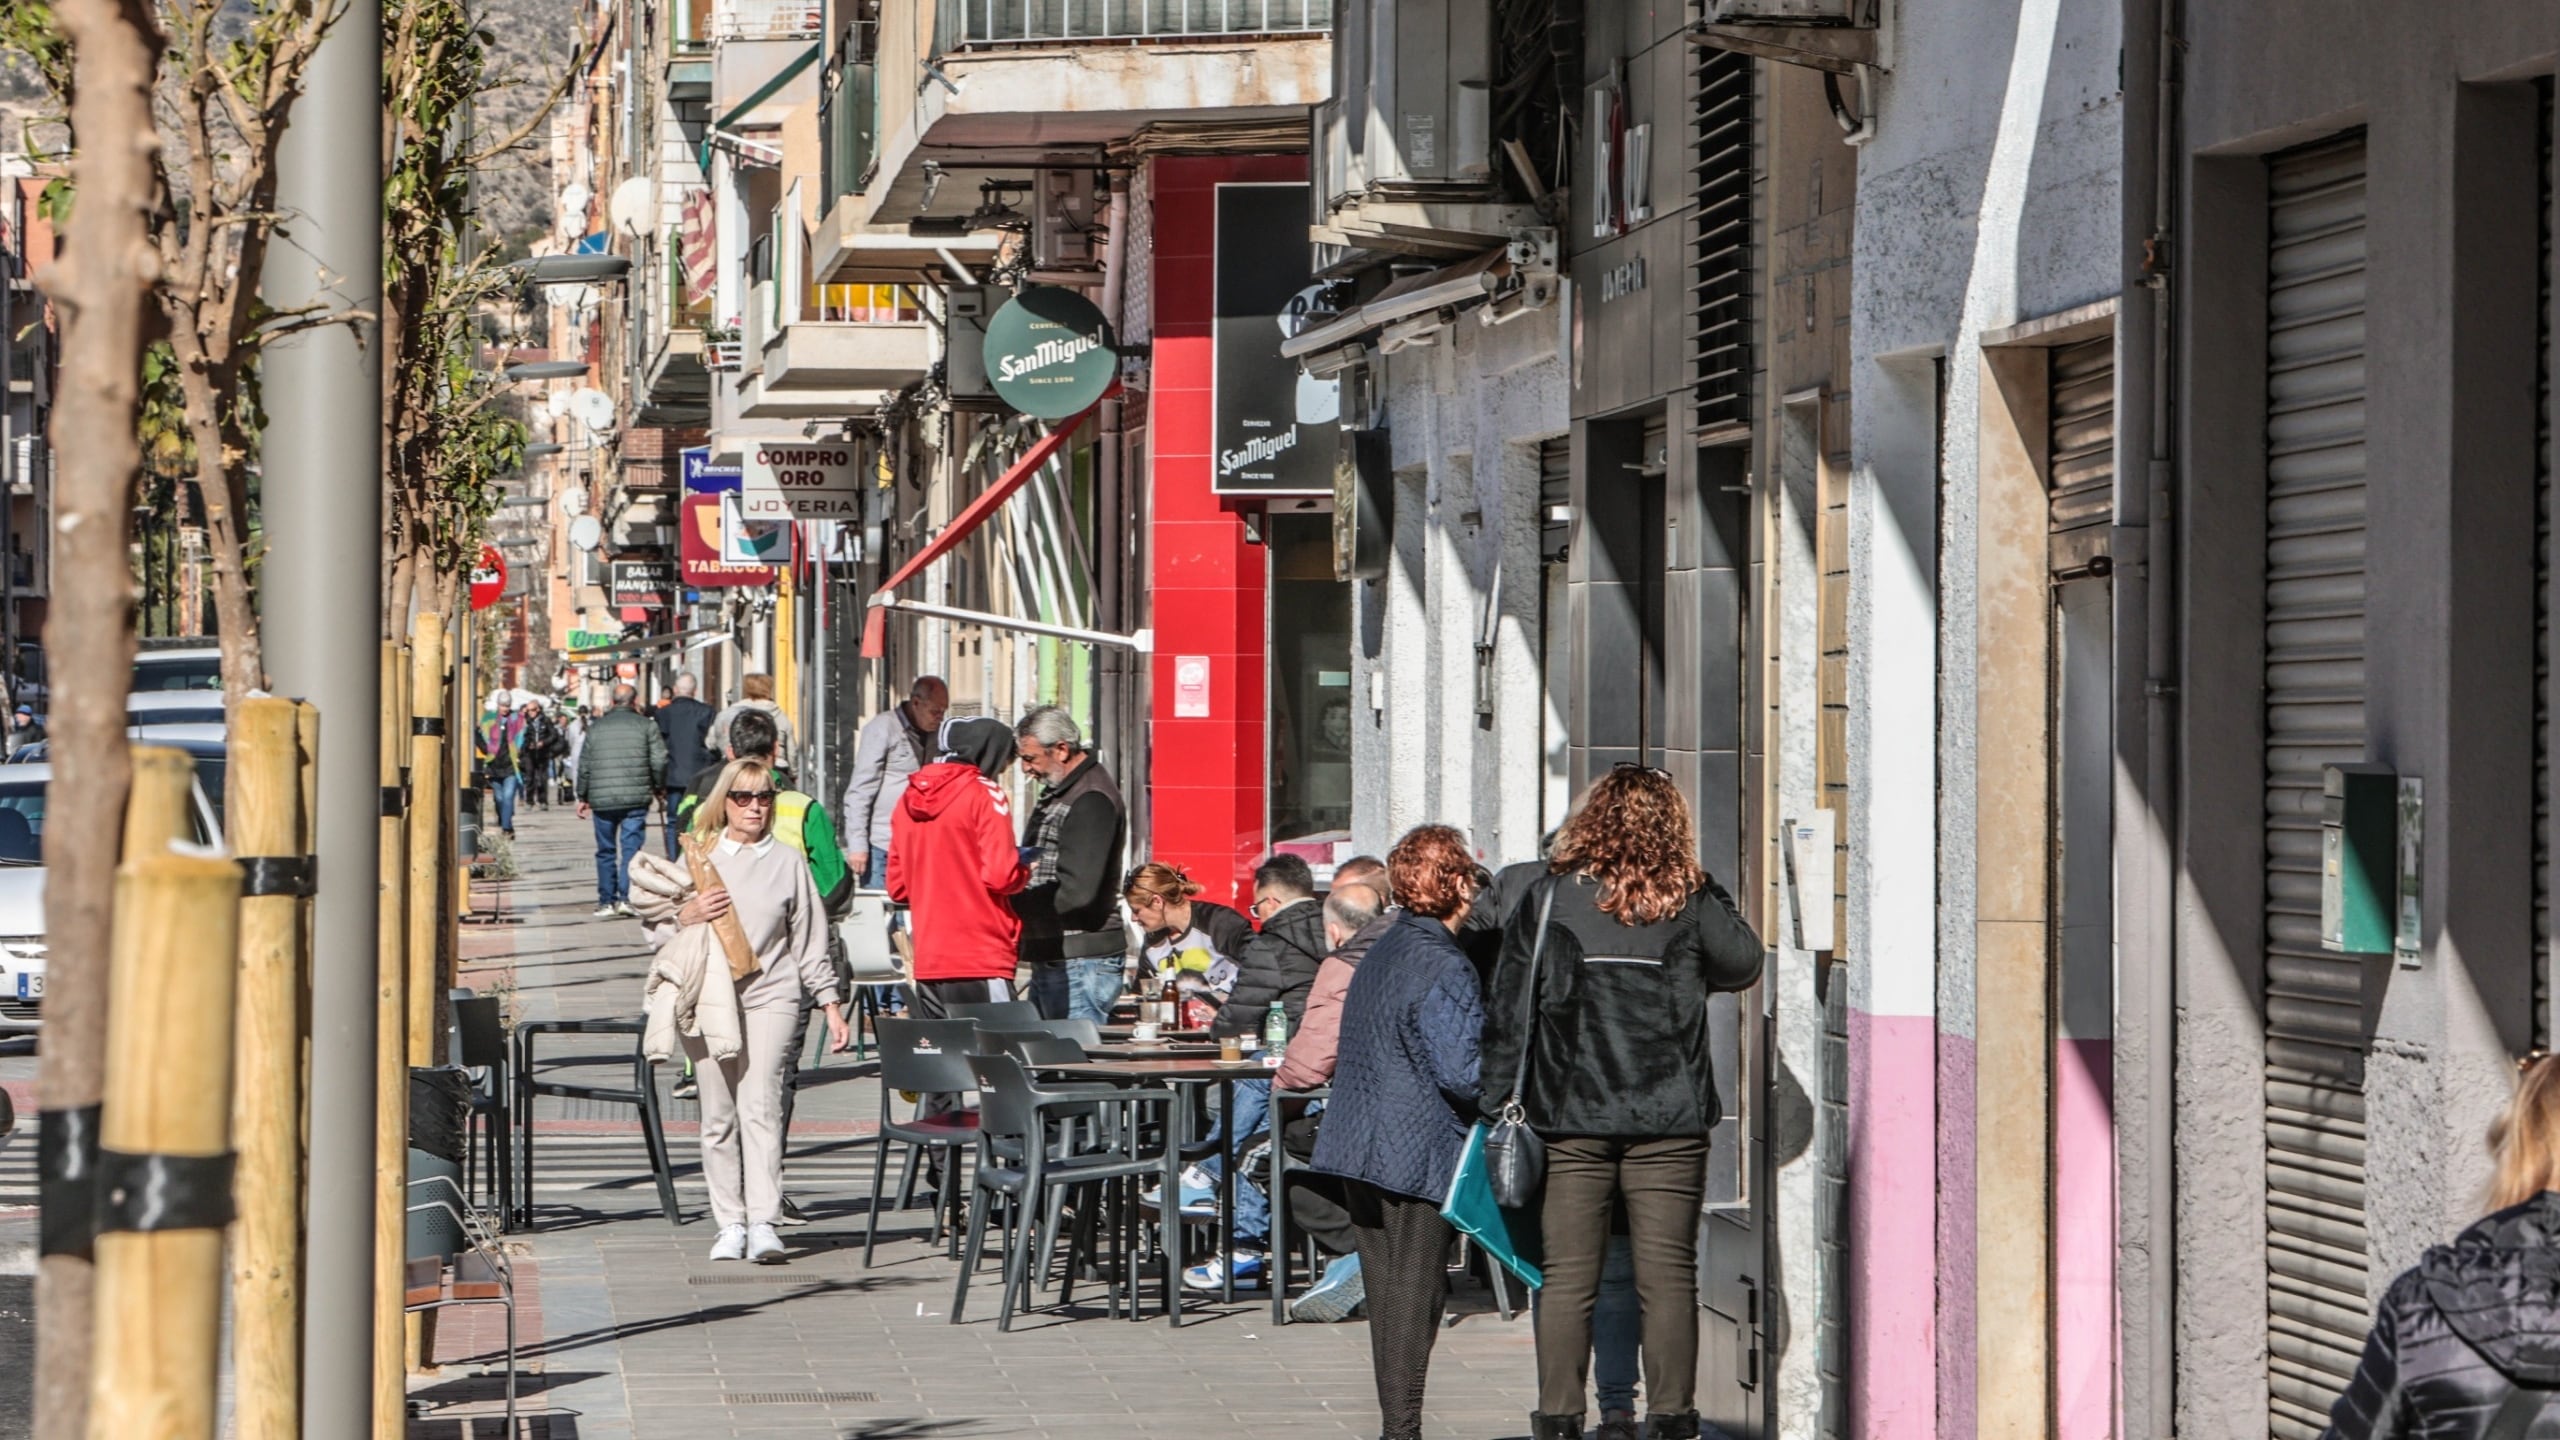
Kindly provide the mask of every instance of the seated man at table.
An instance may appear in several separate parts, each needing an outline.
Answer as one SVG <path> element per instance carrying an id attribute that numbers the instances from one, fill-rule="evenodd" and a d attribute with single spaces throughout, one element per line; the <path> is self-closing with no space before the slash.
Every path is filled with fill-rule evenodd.
<path id="1" fill-rule="evenodd" d="M 1329 1086 L 1333 1076 L 1344 1000 L 1361 959 L 1395 919 L 1386 906 L 1384 864 L 1371 857 L 1358 857 L 1337 867 L 1335 883 L 1324 904 L 1325 933 L 1331 946 L 1310 994 L 1301 1028 L 1293 1038 L 1274 1082 L 1280 1091 L 1307 1091 Z M 1292 1303 L 1291 1318 L 1300 1321 L 1337 1321 L 1350 1318 L 1365 1302 L 1365 1288 L 1340 1181 L 1299 1167 L 1289 1174 L 1287 1200 L 1290 1223 L 1332 1257 L 1320 1281 Z M 1322 1117 L 1322 1102 L 1314 1102 L 1299 1116 L 1284 1115 L 1279 1141 L 1295 1162 L 1310 1160 Z"/>
<path id="2" fill-rule="evenodd" d="M 1334 895 L 1320 906 L 1312 898 L 1312 878 L 1297 857 L 1280 856 L 1257 870 L 1255 913 L 1264 917 L 1264 930 L 1247 949 L 1246 970 L 1260 969 L 1266 978 L 1296 971 L 1300 955 L 1308 959 L 1306 984 L 1285 987 L 1260 1004 L 1265 1014 L 1270 1003 L 1287 1004 L 1290 991 L 1303 1001 L 1318 985 L 1325 954 L 1339 947 L 1376 916 L 1383 904 L 1369 874 L 1356 870 L 1347 882 L 1338 870 Z M 1236 1281 L 1259 1283 L 1265 1266 L 1259 1250 L 1269 1234 L 1269 1203 L 1264 1190 L 1246 1176 L 1263 1174 L 1262 1164 L 1241 1162 L 1234 1186 L 1232 1234 L 1237 1244 Z M 1270 1081 L 1244 1081 L 1233 1086 L 1233 1109 L 1212 1136 L 1235 1134 L 1240 1158 L 1267 1134 L 1272 1088 Z M 1213 1216 L 1224 1155 L 1212 1154 L 1183 1172 L 1183 1212 L 1194 1217 Z M 1296 1016 L 1283 1067 L 1303 1043 L 1322 1051 L 1328 1078 L 1339 1014 L 1330 1015 L 1321 1035 L 1309 1033 L 1317 1018 L 1311 1006 Z M 1226 1281 L 1222 1256 L 1185 1271 L 1185 1285 L 1204 1290 L 1221 1288 Z"/>

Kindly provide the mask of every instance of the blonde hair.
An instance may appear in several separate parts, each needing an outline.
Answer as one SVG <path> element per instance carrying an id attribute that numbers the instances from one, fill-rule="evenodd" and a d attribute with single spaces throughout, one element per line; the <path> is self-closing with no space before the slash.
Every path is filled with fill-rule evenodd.
<path id="1" fill-rule="evenodd" d="M 1124 896 L 1133 901 L 1143 898 L 1174 904 L 1185 902 L 1202 893 L 1204 888 L 1192 881 L 1180 867 L 1158 862 L 1142 864 L 1130 874 L 1124 887 Z"/>
<path id="2" fill-rule="evenodd" d="M 2494 1173 L 2487 1199 L 2491 1212 L 2518 1204 L 2546 1190 L 2560 1189 L 2560 1066 L 2547 1054 L 2537 1052 L 2520 1063 L 2516 1092 L 2505 1115 L 2492 1124 L 2488 1138 L 2494 1161 Z"/>
<path id="3" fill-rule="evenodd" d="M 687 829 L 692 836 L 707 845 L 719 839 L 728 827 L 728 795 L 741 782 L 763 781 L 768 788 L 779 788 L 767 763 L 759 759 L 740 759 L 728 762 L 695 812 Z M 765 818 L 766 833 L 771 834 L 774 812 L 770 807 Z"/>

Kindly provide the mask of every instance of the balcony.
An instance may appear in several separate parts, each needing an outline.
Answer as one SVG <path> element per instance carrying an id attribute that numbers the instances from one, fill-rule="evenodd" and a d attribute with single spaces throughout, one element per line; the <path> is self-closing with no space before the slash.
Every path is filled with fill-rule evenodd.
<path id="1" fill-rule="evenodd" d="M 1330 32 L 1336 0 L 882 0 L 876 72 L 875 170 L 861 197 L 858 224 L 903 226 L 919 219 L 967 216 L 980 202 L 976 181 L 1045 168 L 1088 168 L 1105 160 L 1105 147 L 1156 123 L 1264 122 L 1297 128 L 1330 90 Z M 967 179 L 943 183 L 944 168 Z"/>
<path id="2" fill-rule="evenodd" d="M 706 415 L 710 389 L 704 333 L 698 328 L 685 326 L 662 331 L 650 348 L 643 376 L 643 393 L 639 395 L 635 423 L 648 426 L 699 424 Z"/>
<path id="3" fill-rule="evenodd" d="M 720 0 L 712 6 L 709 38 L 716 43 L 746 40 L 804 40 L 818 36 L 823 28 L 823 9 L 818 0 Z"/>
<path id="4" fill-rule="evenodd" d="M 936 17 L 955 31 L 943 37 L 943 51 L 993 46 L 1319 34 L 1328 33 L 1332 23 L 1332 0 L 959 0 Z"/>
<path id="5" fill-rule="evenodd" d="M 760 375 L 743 393 L 741 414 L 750 419 L 830 418 L 872 407 L 891 391 L 925 374 L 934 359 L 933 333 L 911 289 L 884 285 L 816 285 L 797 319 L 787 320 L 761 339 Z"/>

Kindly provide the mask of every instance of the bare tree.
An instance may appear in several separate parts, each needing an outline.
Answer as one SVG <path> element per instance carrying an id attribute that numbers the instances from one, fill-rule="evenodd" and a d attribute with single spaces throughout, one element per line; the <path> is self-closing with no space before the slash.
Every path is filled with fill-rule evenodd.
<path id="1" fill-rule="evenodd" d="M 159 267 L 150 239 L 159 139 L 150 102 L 160 46 L 146 0 L 59 0 L 51 12 L 58 36 L 24 36 L 50 83 L 67 98 L 74 134 L 104 138 L 75 152 L 70 166 L 76 196 L 63 257 L 46 275 L 46 287 L 63 325 L 60 397 L 53 412 L 54 598 L 47 626 L 52 659 L 51 760 L 56 774 L 46 850 L 49 988 L 40 1085 L 47 1111 L 95 1107 L 102 1094 L 110 927 L 122 814 L 131 776 L 122 713 L 134 652 L 134 596 L 127 556 L 131 496 L 139 466 L 139 391 L 150 291 Z M 86 1255 L 49 1255 L 42 1261 L 37 1296 L 36 1432 L 49 1437 L 86 1434 L 92 1333 L 92 1271 Z M 13 5 L 6 19 L 13 34 L 30 28 L 28 10 Z"/>

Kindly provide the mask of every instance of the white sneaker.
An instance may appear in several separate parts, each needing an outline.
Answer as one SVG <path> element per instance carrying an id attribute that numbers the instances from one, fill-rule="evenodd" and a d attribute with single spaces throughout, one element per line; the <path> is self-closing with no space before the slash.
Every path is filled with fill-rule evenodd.
<path id="1" fill-rule="evenodd" d="M 598 906 L 593 913 L 594 918 L 617 918 L 619 913 L 616 907 L 610 903 Z"/>
<path id="2" fill-rule="evenodd" d="M 755 1224 L 747 1232 L 746 1255 L 752 1262 L 760 1264 L 774 1264 L 785 1263 L 787 1259 L 786 1251 L 773 1226 L 768 1224 Z"/>
<path id="3" fill-rule="evenodd" d="M 746 1258 L 749 1244 L 749 1230 L 740 1224 L 721 1228 L 708 1257 L 713 1261 L 738 1261 Z"/>

